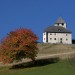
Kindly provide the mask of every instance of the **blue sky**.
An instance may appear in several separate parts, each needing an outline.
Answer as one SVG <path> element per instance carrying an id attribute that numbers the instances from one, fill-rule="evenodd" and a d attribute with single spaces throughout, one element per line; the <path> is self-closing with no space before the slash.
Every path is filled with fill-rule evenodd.
<path id="1" fill-rule="evenodd" d="M 75 32 L 74 34 L 75 30 L 75 0 L 0 0 L 0 40 L 6 36 L 8 32 L 9 33 L 11 31 L 21 27 L 27 28 L 31 29 L 34 33 L 38 35 L 40 43 L 41 41 L 42 43 L 42 34 L 45 28 L 49 26 L 53 25 L 60 16 L 67 22 L 67 28 L 71 30 L 73 35 L 73 39 L 75 39 Z"/>

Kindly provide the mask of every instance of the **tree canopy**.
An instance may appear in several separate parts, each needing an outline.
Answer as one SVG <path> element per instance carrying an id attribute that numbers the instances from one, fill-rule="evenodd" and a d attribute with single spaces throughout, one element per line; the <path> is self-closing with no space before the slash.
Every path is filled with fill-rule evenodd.
<path id="1" fill-rule="evenodd" d="M 33 60 L 35 60 L 36 55 L 38 51 L 37 43 L 38 37 L 29 29 L 21 28 L 14 31 L 12 31 L 1 41 L 0 50 L 0 61 L 2 61 L 4 63 L 12 63 L 14 61 L 18 61 L 24 59 L 22 58 L 26 59 L 24 58 L 29 58 Z"/>

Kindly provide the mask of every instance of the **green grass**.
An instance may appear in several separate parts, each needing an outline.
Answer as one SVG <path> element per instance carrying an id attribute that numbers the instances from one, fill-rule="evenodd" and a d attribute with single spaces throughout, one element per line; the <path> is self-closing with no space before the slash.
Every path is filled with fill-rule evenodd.
<path id="1" fill-rule="evenodd" d="M 75 66 L 73 66 L 69 63 L 70 62 L 66 60 L 62 60 L 60 61 L 59 61 L 55 63 L 47 64 L 43 66 L 39 66 L 27 68 L 19 69 L 9 69 L 8 67 L 2 68 L 0 68 L 0 75 L 75 75 Z"/>
<path id="2" fill-rule="evenodd" d="M 49 63 L 49 62 L 44 64 L 43 66 L 42 63 L 40 64 L 42 65 L 37 65 L 36 67 L 36 65 L 33 67 L 29 66 L 26 68 L 27 67 L 16 69 L 8 69 L 11 67 L 0 67 L 0 75 L 75 75 L 75 59 L 73 60 L 72 58 L 71 62 L 67 60 L 61 60 L 55 63 Z M 39 50 L 39 54 L 37 55 L 42 54 L 50 54 L 57 53 L 72 52 L 73 51 L 74 53 L 75 49 L 75 45 L 65 45 L 59 44 L 61 45 L 57 44 L 38 44 Z M 39 61 L 41 62 L 43 61 Z"/>

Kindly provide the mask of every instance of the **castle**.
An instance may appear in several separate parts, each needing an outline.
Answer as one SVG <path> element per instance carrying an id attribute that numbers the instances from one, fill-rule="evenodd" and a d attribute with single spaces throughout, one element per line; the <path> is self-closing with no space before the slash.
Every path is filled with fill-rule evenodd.
<path id="1" fill-rule="evenodd" d="M 61 17 L 59 18 L 58 19 L 53 26 L 50 26 L 45 29 L 43 33 L 43 42 L 46 43 L 53 43 L 51 44 L 56 43 L 54 44 L 58 43 L 67 44 L 72 44 L 72 33 L 69 29 L 68 31 L 66 23 Z"/>

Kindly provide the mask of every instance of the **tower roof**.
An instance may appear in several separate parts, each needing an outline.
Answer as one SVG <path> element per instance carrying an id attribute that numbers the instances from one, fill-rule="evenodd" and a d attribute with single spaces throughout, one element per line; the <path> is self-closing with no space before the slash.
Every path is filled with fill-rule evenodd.
<path id="1" fill-rule="evenodd" d="M 55 22 L 58 23 L 67 23 L 61 18 L 63 17 L 59 17 L 57 21 Z"/>

